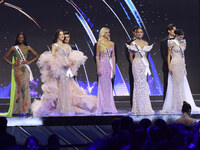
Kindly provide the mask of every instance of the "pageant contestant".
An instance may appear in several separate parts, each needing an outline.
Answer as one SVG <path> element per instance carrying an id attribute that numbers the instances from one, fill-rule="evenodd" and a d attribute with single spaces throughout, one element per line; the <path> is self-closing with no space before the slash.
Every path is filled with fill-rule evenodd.
<path id="1" fill-rule="evenodd" d="M 191 92 L 186 75 L 185 60 L 184 52 L 186 48 L 186 40 L 182 38 L 184 38 L 184 32 L 182 29 L 178 29 L 174 31 L 176 36 L 174 40 L 168 40 L 168 49 L 169 47 L 168 54 L 168 66 L 169 71 L 168 84 L 166 96 L 162 111 L 160 112 L 167 113 L 181 113 L 181 109 L 183 102 L 184 101 L 185 101 L 191 105 L 192 109 L 193 112 L 200 111 L 200 108 L 195 105 Z"/>
<path id="2" fill-rule="evenodd" d="M 104 27 L 100 30 L 98 42 L 96 48 L 96 61 L 97 65 L 98 83 L 98 91 L 97 104 L 97 108 L 96 113 L 117 113 L 117 112 L 114 101 L 113 93 L 112 84 L 111 80 L 115 74 L 115 60 L 114 43 L 110 41 L 110 30 L 107 28 Z"/>
<path id="3" fill-rule="evenodd" d="M 41 100 L 35 100 L 33 104 L 32 103 L 32 108 L 34 116 L 58 115 L 71 115 L 75 113 L 88 113 L 96 111 L 96 106 L 97 98 L 94 96 L 87 95 L 85 91 L 79 87 L 77 83 L 74 81 L 73 76 L 77 74 L 77 71 L 80 65 L 84 64 L 87 58 L 82 52 L 78 51 L 72 51 L 71 47 L 67 44 L 63 43 L 64 39 L 64 35 L 63 30 L 60 29 L 56 31 L 52 47 L 52 51 L 47 51 L 43 53 L 37 63 L 41 73 L 41 79 L 43 83 L 42 87 L 43 93 Z"/>
<path id="4" fill-rule="evenodd" d="M 3 59 L 8 63 L 12 65 L 12 82 L 11 93 L 10 106 L 8 114 L 10 117 L 13 114 L 28 114 L 32 113 L 31 108 L 31 100 L 29 88 L 29 81 L 34 79 L 33 78 L 32 73 L 30 69 L 29 64 L 33 63 L 35 61 L 39 58 L 39 56 L 31 47 L 27 45 L 26 38 L 25 34 L 21 32 L 17 36 L 15 46 L 11 47 L 10 49 L 5 55 Z M 27 58 L 30 51 L 35 57 L 33 60 L 29 61 L 28 62 Z M 8 57 L 13 53 L 13 57 L 12 62 L 8 60 Z M 15 91 L 15 87 L 16 85 L 16 89 Z"/>
<path id="5" fill-rule="evenodd" d="M 132 108 L 133 89 L 134 81 L 134 79 L 133 81 L 132 66 L 132 62 L 134 57 L 133 52 L 126 50 L 127 59 L 129 63 L 129 77 L 130 91 L 130 102 Z M 135 39 L 136 41 L 136 31 L 139 27 L 137 24 L 135 27 L 134 25 L 132 32 L 133 36 L 131 40 L 127 41 L 126 44 L 131 45 L 131 44 Z M 127 50 L 127 47 L 126 48 Z"/>
<path id="6" fill-rule="evenodd" d="M 143 35 L 144 34 L 142 29 L 140 28 L 139 27 L 136 31 L 136 40 L 135 40 L 130 44 L 132 45 L 127 45 L 127 48 L 135 54 L 135 56 L 132 62 L 132 68 L 134 80 L 133 100 L 132 107 L 132 113 L 137 114 L 150 114 L 154 113 L 154 112 L 151 105 L 150 98 L 149 96 L 150 92 L 149 86 L 147 80 L 147 75 L 150 75 L 151 73 L 149 67 L 149 63 L 147 59 L 147 54 L 152 48 L 152 46 L 148 46 L 148 43 L 142 39 Z"/>
<path id="7" fill-rule="evenodd" d="M 163 100 L 165 100 L 167 88 L 168 78 L 168 72 L 169 74 L 168 65 L 168 60 L 167 62 L 168 56 L 168 45 L 167 41 L 170 40 L 174 39 L 175 38 L 175 34 L 174 31 L 176 30 L 176 26 L 173 24 L 169 24 L 167 27 L 168 36 L 165 39 L 161 40 L 160 47 L 160 51 L 163 62 L 162 68 L 163 74 L 164 92 L 163 90 Z"/>

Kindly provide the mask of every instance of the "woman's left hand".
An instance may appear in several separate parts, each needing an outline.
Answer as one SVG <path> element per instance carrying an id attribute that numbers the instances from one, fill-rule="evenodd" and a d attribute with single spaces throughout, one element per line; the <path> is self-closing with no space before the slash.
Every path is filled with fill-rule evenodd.
<path id="1" fill-rule="evenodd" d="M 23 60 L 21 64 L 29 64 L 31 63 L 27 60 L 24 61 Z"/>
<path id="2" fill-rule="evenodd" d="M 73 64 L 70 60 L 67 65 L 68 68 L 72 66 L 73 66 Z"/>

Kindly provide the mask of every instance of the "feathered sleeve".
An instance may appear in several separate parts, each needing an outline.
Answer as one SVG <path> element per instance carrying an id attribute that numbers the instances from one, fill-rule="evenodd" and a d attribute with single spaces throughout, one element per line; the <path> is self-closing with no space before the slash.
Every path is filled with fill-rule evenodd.
<path id="1" fill-rule="evenodd" d="M 76 77 L 77 73 L 77 72 L 81 64 L 82 65 L 83 65 L 87 59 L 87 56 L 84 55 L 83 52 L 79 51 L 71 51 L 68 57 L 68 58 L 71 63 L 72 64 L 70 68 L 71 68 L 72 72 Z"/>
<path id="2" fill-rule="evenodd" d="M 153 47 L 153 43 L 152 45 L 145 46 L 143 49 L 145 52 L 150 52 Z"/>
<path id="3" fill-rule="evenodd" d="M 42 54 L 37 62 L 37 64 L 40 70 L 41 74 L 41 80 L 43 83 L 49 80 L 51 79 L 49 78 L 59 78 L 60 76 L 60 71 L 62 68 L 62 67 L 67 65 L 65 60 L 64 57 L 62 57 L 58 55 L 51 55 L 53 54 L 49 51 L 47 51 Z"/>
<path id="4" fill-rule="evenodd" d="M 126 44 L 127 49 L 131 51 L 136 51 L 137 52 L 138 51 L 135 44 L 132 45 Z"/>

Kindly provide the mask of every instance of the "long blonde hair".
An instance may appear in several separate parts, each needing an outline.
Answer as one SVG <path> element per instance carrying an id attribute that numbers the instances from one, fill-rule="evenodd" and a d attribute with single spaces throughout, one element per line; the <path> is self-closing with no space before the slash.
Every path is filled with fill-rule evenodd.
<path id="1" fill-rule="evenodd" d="M 102 28 L 101 29 L 99 33 L 99 37 L 98 42 L 99 43 L 101 48 L 100 49 L 102 52 L 107 53 L 106 46 L 105 42 L 103 41 L 103 37 L 106 31 L 111 29 L 104 27 Z M 107 39 L 110 40 L 110 39 L 111 38 Z"/>
<path id="2" fill-rule="evenodd" d="M 109 30 L 111 29 L 105 27 L 101 28 L 101 29 L 99 33 L 99 39 L 98 40 L 99 42 L 102 41 L 104 35 L 107 30 L 111 31 Z M 110 41 L 110 38 L 109 39 Z"/>

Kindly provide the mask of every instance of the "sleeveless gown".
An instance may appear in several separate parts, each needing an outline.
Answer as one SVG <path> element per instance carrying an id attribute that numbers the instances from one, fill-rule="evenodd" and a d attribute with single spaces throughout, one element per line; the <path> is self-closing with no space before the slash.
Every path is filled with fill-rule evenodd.
<path id="1" fill-rule="evenodd" d="M 102 75 L 98 77 L 98 91 L 97 104 L 97 108 L 96 113 L 104 113 L 108 112 L 113 113 L 117 113 L 117 110 L 115 106 L 113 94 L 113 91 L 111 79 L 111 68 L 107 51 L 103 51 L 101 46 L 100 48 L 99 65 Z M 113 47 L 111 47 L 108 51 L 110 54 L 110 56 L 113 51 Z"/>
<path id="2" fill-rule="evenodd" d="M 29 81 L 30 73 L 25 64 L 21 64 L 18 62 L 21 61 L 20 57 L 17 51 L 15 49 L 14 54 L 15 61 L 19 63 L 19 65 L 15 66 L 14 68 L 14 72 L 16 84 L 15 100 L 14 103 L 13 114 L 19 114 L 24 113 L 22 114 L 28 113 L 32 113 L 31 108 L 31 99 L 29 85 Z M 24 57 L 28 56 L 28 49 L 23 52 Z"/>

